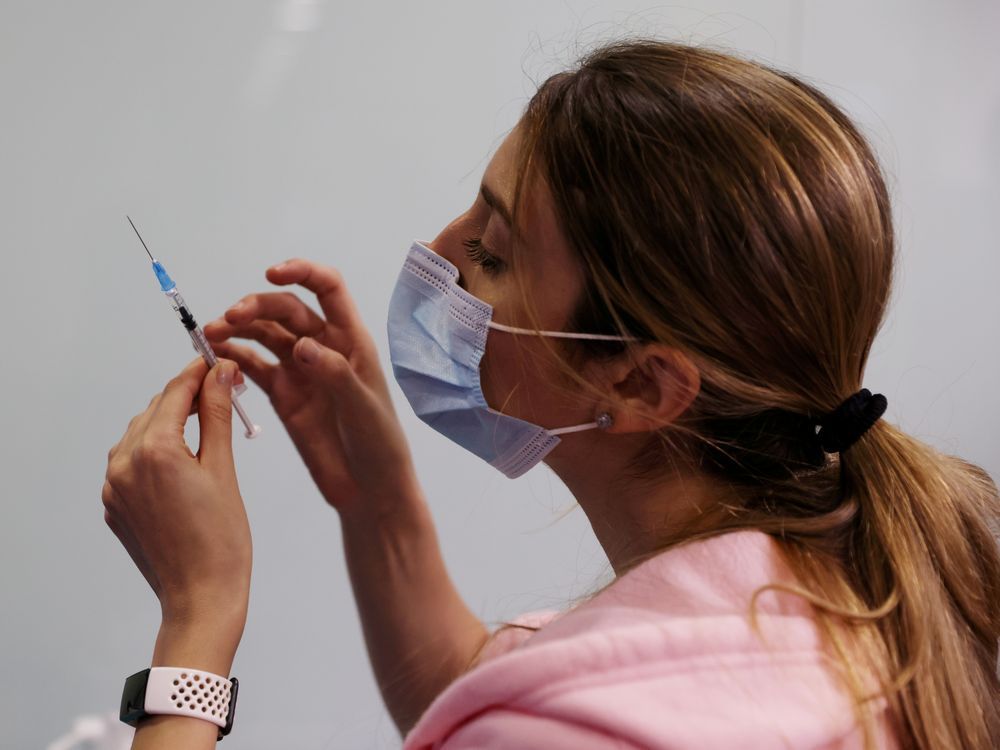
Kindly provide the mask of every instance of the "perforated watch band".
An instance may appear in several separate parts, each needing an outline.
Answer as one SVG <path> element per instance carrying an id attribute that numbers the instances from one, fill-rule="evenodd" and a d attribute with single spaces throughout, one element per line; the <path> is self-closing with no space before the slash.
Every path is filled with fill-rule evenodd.
<path id="1" fill-rule="evenodd" d="M 229 679 L 209 672 L 181 667 L 160 667 L 144 670 L 127 678 L 120 719 L 134 726 L 145 715 L 175 715 L 192 717 L 209 721 L 220 727 L 219 739 L 228 734 L 232 727 L 238 683 L 235 678 Z"/>

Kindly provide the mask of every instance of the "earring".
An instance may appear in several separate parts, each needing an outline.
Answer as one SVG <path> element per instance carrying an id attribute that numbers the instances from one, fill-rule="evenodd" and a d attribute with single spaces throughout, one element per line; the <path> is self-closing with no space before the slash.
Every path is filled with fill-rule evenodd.
<path id="1" fill-rule="evenodd" d="M 596 420 L 597 426 L 600 429 L 606 429 L 610 428 L 613 424 L 613 418 L 611 414 L 607 412 L 603 412 L 599 414 Z"/>

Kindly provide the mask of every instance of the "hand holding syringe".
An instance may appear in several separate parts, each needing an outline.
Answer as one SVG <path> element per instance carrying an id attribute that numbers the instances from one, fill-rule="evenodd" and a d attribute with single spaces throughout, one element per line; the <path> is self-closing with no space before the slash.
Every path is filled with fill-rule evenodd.
<path id="1" fill-rule="evenodd" d="M 177 290 L 176 285 L 167 273 L 162 264 L 153 257 L 131 219 L 127 216 L 128 220 L 153 263 L 153 269 L 162 290 L 168 298 L 172 307 L 178 314 L 183 325 L 190 335 L 194 349 L 200 353 L 210 368 L 215 366 L 217 359 L 201 328 L 196 322 L 183 298 Z M 246 428 L 245 436 L 250 440 L 260 434 L 261 428 L 252 422 L 237 398 L 247 387 L 243 384 L 233 387 L 232 405 Z"/>

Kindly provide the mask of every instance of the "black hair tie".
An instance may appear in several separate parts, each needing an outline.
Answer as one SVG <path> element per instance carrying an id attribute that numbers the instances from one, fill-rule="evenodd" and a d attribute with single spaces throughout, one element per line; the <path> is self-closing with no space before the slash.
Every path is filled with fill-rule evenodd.
<path id="1" fill-rule="evenodd" d="M 863 388 L 840 404 L 836 409 L 820 421 L 817 436 L 824 451 L 828 453 L 839 453 L 851 446 L 883 415 L 887 406 L 887 399 L 881 394 L 873 394 L 867 389 Z"/>

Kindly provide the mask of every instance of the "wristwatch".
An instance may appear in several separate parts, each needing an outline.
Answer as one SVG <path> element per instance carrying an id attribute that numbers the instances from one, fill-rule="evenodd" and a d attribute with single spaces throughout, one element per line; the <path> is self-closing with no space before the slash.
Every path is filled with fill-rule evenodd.
<path id="1" fill-rule="evenodd" d="M 239 682 L 235 677 L 230 679 L 202 670 L 167 666 L 147 668 L 130 676 L 125 681 L 120 710 L 120 720 L 134 727 L 146 716 L 167 714 L 192 717 L 209 721 L 220 727 L 217 739 L 222 740 L 232 730 Z"/>

